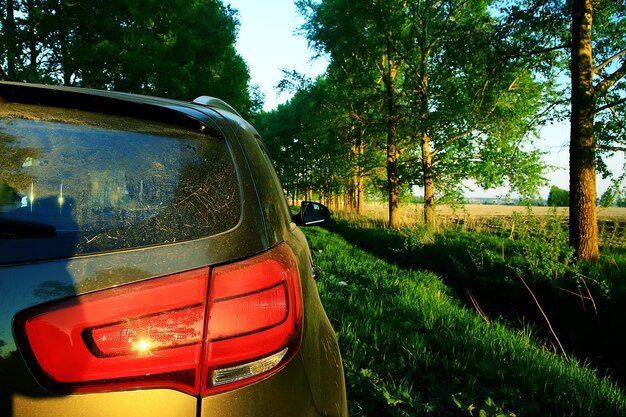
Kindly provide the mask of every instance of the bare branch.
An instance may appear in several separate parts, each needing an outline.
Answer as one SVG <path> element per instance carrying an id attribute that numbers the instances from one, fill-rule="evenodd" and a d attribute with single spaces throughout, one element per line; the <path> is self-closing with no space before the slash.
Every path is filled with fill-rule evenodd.
<path id="1" fill-rule="evenodd" d="M 604 150 L 607 151 L 622 152 L 626 152 L 626 147 L 620 146 L 612 146 L 600 145 L 596 145 L 596 149 Z"/>
<path id="2" fill-rule="evenodd" d="M 626 61 L 625 59 L 620 68 L 618 68 L 615 72 L 598 84 L 595 88 L 595 96 L 599 97 L 605 94 L 608 89 L 610 88 L 618 81 L 626 75 Z"/>
<path id="3" fill-rule="evenodd" d="M 626 49 L 624 49 L 606 60 L 602 63 L 594 68 L 594 72 L 599 73 L 600 70 L 611 63 L 613 61 L 621 56 L 625 55 L 626 53 Z"/>
<path id="4" fill-rule="evenodd" d="M 624 103 L 626 103 L 626 97 L 623 98 L 614 102 L 611 102 L 599 107 L 595 109 L 595 112 L 598 113 L 605 110 L 614 108 L 614 107 Z"/>
<path id="5" fill-rule="evenodd" d="M 466 136 L 474 130 L 479 124 L 478 121 L 476 124 L 468 129 L 453 136 L 448 138 L 445 142 L 443 142 L 441 146 L 430 153 L 434 157 L 435 157 L 449 145 L 461 139 Z"/>

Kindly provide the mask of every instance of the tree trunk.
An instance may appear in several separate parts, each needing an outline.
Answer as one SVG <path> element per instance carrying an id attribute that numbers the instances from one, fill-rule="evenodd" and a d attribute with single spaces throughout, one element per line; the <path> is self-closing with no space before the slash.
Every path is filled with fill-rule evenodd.
<path id="1" fill-rule="evenodd" d="M 424 221 L 427 229 L 431 231 L 435 229 L 435 186 L 433 172 L 433 165 L 430 138 L 428 131 L 428 119 L 429 115 L 428 104 L 428 77 L 425 71 L 426 66 L 423 62 L 421 80 L 422 89 L 421 98 L 420 121 L 422 156 L 422 170 L 424 185 Z"/>
<path id="2" fill-rule="evenodd" d="M 19 49 L 17 41 L 17 29 L 15 19 L 14 0 L 6 0 L 6 16 L 3 29 L 4 33 L 6 53 L 6 60 L 7 64 L 6 73 L 10 79 L 17 79 L 17 66 L 19 55 L 18 53 Z"/>
<path id="3" fill-rule="evenodd" d="M 384 58 L 385 63 L 384 67 L 385 71 L 384 79 L 387 110 L 386 120 L 387 138 L 387 172 L 389 212 L 389 219 L 388 226 L 391 228 L 400 228 L 400 184 L 398 160 L 399 154 L 397 147 L 397 124 L 395 88 L 396 69 L 389 53 L 391 49 L 389 43 L 387 46 L 387 52 Z"/>
<path id="4" fill-rule="evenodd" d="M 27 10 L 29 22 L 28 31 L 28 57 L 29 55 L 28 74 L 25 81 L 34 82 L 39 82 L 40 80 L 38 73 L 38 66 L 39 52 L 37 44 L 38 34 L 35 28 L 37 23 L 35 22 L 36 8 L 33 0 L 27 0 Z"/>
<path id="5" fill-rule="evenodd" d="M 360 216 L 363 214 L 364 208 L 364 177 L 363 168 L 359 165 L 358 169 L 356 189 L 356 214 Z"/>
<path id="6" fill-rule="evenodd" d="M 429 134 L 429 81 L 427 60 L 429 55 L 427 42 L 428 36 L 428 21 L 421 26 L 420 57 L 421 55 L 420 68 L 419 86 L 420 94 L 420 135 L 422 154 L 422 171 L 424 186 L 424 222 L 427 229 L 432 231 L 436 228 L 435 211 L 435 185 L 433 167 L 433 153 L 431 147 L 431 138 Z"/>
<path id="7" fill-rule="evenodd" d="M 570 170 L 570 244 L 575 249 L 577 257 L 584 260 L 599 259 L 598 230 L 596 208 L 596 184 L 595 161 L 596 144 L 593 129 L 595 101 L 593 82 L 592 38 L 592 27 L 593 7 L 592 0 L 573 0 L 573 9 L 571 63 L 572 90 L 571 107 Z"/>
<path id="8" fill-rule="evenodd" d="M 387 168 L 388 186 L 389 208 L 389 228 L 399 228 L 400 224 L 400 184 L 398 172 L 398 155 L 396 141 L 396 128 L 395 123 L 388 121 L 387 136 L 388 141 L 387 148 Z"/>
<path id="9" fill-rule="evenodd" d="M 355 194 L 354 208 L 357 215 L 362 215 L 364 206 L 364 170 L 363 165 L 364 149 L 363 132 L 361 128 L 357 126 L 355 141 L 355 153 L 357 161 L 356 166 L 356 171 L 354 180 Z"/>
<path id="10" fill-rule="evenodd" d="M 435 220 L 435 185 L 432 170 L 433 170 L 432 161 L 432 156 L 430 146 L 430 139 L 426 133 L 422 133 L 422 162 L 424 181 L 424 221 L 428 230 L 434 230 L 436 225 Z"/>

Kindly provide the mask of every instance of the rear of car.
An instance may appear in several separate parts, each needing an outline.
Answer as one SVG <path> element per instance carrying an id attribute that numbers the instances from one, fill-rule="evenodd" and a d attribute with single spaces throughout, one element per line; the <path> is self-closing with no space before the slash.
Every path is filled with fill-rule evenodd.
<path id="1" fill-rule="evenodd" d="M 0 358 L 0 415 L 17 416 L 53 415 L 90 416 L 347 416 L 342 366 L 336 340 L 320 302 L 311 272 L 310 254 L 304 236 L 292 222 L 281 188 L 257 132 L 228 107 L 197 104 L 117 93 L 0 82 Z"/>

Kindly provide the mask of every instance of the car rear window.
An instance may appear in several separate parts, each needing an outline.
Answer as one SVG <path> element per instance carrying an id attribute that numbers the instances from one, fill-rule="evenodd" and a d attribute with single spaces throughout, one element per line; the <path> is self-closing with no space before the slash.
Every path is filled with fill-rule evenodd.
<path id="1" fill-rule="evenodd" d="M 58 108 L 2 103 L 0 109 L 0 259 L 2 263 L 51 258 L 164 244 L 216 234 L 234 228 L 241 215 L 239 187 L 231 156 L 224 140 L 215 136 L 151 121 Z"/>

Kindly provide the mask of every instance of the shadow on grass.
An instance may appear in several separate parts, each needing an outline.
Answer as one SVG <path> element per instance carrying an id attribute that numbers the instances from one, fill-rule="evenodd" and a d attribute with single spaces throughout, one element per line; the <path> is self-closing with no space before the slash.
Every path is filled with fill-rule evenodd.
<path id="1" fill-rule="evenodd" d="M 342 237 L 351 244 L 387 262 L 409 270 L 423 269 L 436 273 L 463 304 L 483 315 L 489 320 L 498 319 L 506 321 L 507 325 L 520 329 L 530 325 L 534 335 L 545 348 L 556 352 L 560 341 L 568 355 L 575 355 L 597 369 L 601 374 L 612 376 L 622 386 L 626 386 L 626 312 L 623 307 L 626 302 L 626 292 L 619 288 L 609 297 L 597 290 L 592 300 L 583 298 L 588 295 L 587 289 L 574 283 L 566 289 L 563 282 L 559 283 L 533 280 L 507 262 L 507 257 L 512 250 L 499 240 L 475 233 L 459 233 L 439 236 L 428 243 L 411 244 L 410 232 L 379 228 L 357 228 L 341 220 L 332 220 L 326 228 Z M 617 250 L 612 252 L 614 265 L 606 264 L 588 265 L 583 273 L 624 275 L 626 268 L 626 258 Z M 523 276 L 537 300 L 537 303 L 518 277 Z M 502 257 L 498 253 L 502 244 Z"/>
<path id="2" fill-rule="evenodd" d="M 474 416 L 482 409 L 490 416 L 510 416 L 509 411 L 528 416 L 619 416 L 624 415 L 625 405 L 623 393 L 597 378 L 594 373 L 562 358 L 542 351 L 532 341 L 529 333 L 511 331 L 499 323 L 486 324 L 481 318 L 461 306 L 457 299 L 449 296 L 447 287 L 432 273 L 398 268 L 378 255 L 368 256 L 349 240 L 316 228 L 305 231 L 315 252 L 315 260 L 324 272 L 318 283 L 326 310 L 338 334 L 346 369 L 351 416 L 412 416 L 431 415 L 446 416 L 469 415 L 469 407 L 475 407 Z M 382 237 L 365 233 L 367 246 L 373 246 L 369 253 L 381 252 L 380 243 L 393 243 L 385 230 Z M 358 235 L 356 230 L 345 230 L 350 234 Z"/>

